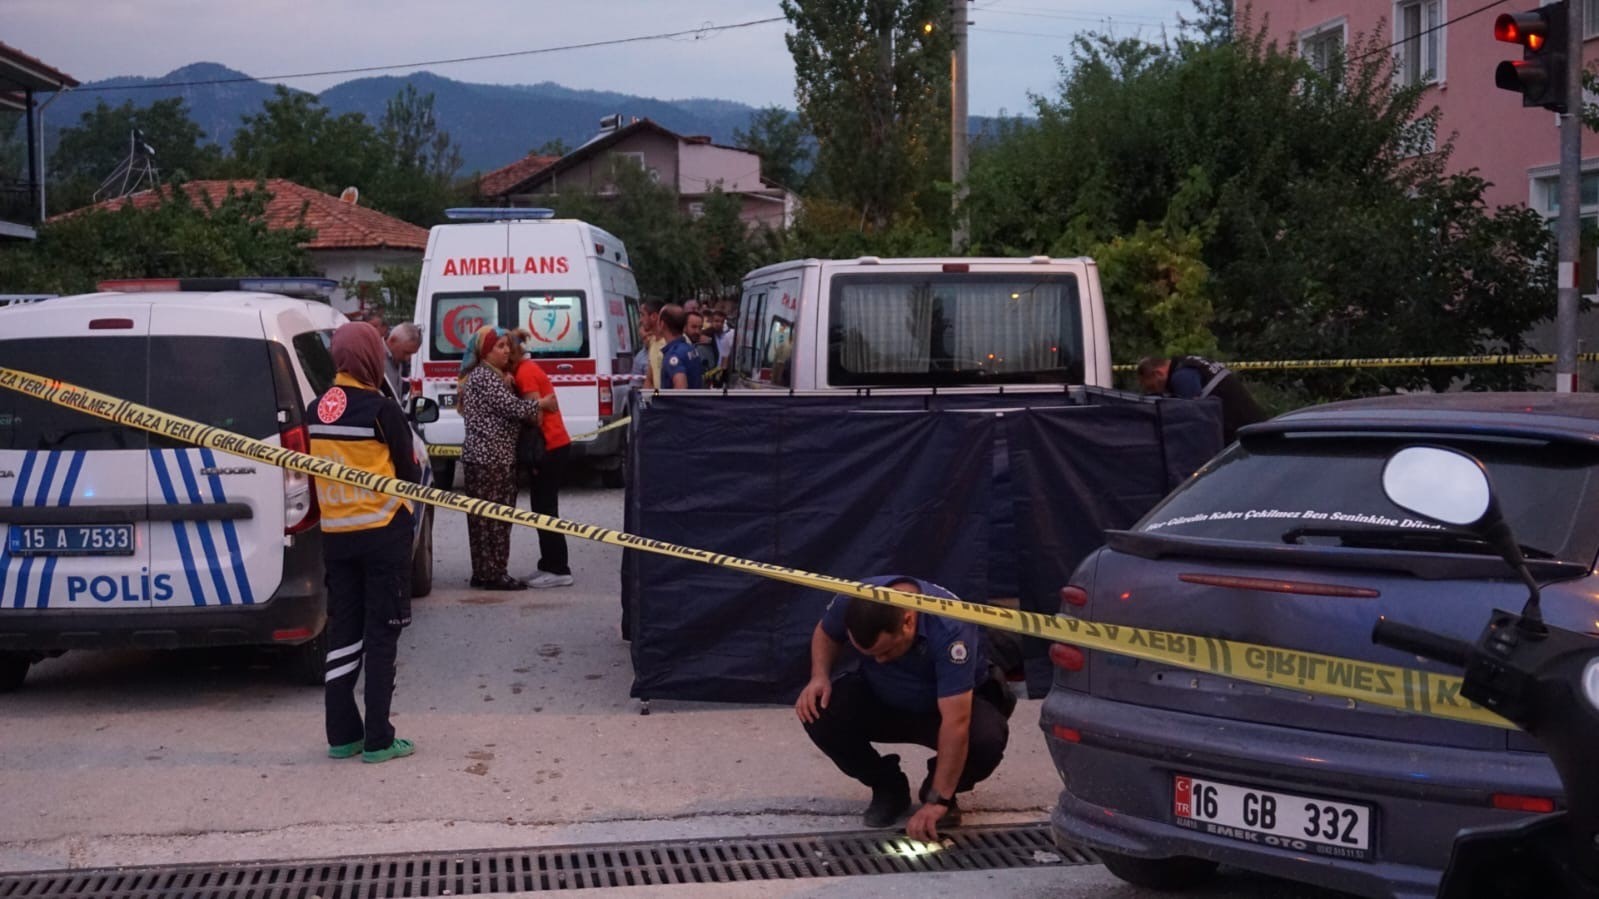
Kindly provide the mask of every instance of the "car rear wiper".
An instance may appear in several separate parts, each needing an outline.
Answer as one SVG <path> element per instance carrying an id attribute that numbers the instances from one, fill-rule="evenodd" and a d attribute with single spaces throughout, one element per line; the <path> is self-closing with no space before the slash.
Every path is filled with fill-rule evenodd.
<path id="1" fill-rule="evenodd" d="M 1341 546 L 1367 548 L 1399 548 L 1438 552 L 1467 552 L 1475 554 L 1498 555 L 1497 551 L 1485 540 L 1472 534 L 1431 528 L 1378 527 L 1356 526 L 1335 526 L 1296 527 L 1282 533 L 1283 542 L 1289 544 L 1302 544 L 1307 537 L 1338 537 Z M 1552 552 L 1523 544 L 1520 549 L 1526 558 L 1545 560 L 1557 558 Z"/>

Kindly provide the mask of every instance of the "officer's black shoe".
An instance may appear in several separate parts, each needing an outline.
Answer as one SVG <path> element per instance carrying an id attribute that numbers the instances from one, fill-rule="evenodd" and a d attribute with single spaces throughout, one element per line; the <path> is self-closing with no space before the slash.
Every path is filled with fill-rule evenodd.
<path id="1" fill-rule="evenodd" d="M 863 814 L 863 825 L 869 828 L 879 829 L 894 826 L 907 812 L 911 804 L 911 797 L 907 778 L 898 767 L 898 755 L 888 755 L 883 758 L 885 769 L 892 769 L 892 773 L 885 773 L 879 782 L 873 786 L 872 800 Z"/>
<path id="2" fill-rule="evenodd" d="M 946 811 L 936 823 L 935 827 L 939 829 L 958 827 L 962 820 L 962 812 L 958 804 L 958 796 L 950 796 L 950 802 Z M 934 791 L 932 787 L 931 772 L 923 782 L 918 793 L 920 800 L 925 803 L 934 796 Z"/>

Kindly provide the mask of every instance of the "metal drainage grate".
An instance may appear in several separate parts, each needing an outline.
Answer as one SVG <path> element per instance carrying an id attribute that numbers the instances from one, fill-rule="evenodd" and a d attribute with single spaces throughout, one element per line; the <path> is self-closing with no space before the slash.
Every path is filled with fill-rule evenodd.
<path id="1" fill-rule="evenodd" d="M 567 846 L 536 849 L 370 856 L 297 862 L 265 862 L 51 871 L 0 876 L 0 897 L 38 899 L 368 899 L 379 897 L 434 897 L 653 885 L 717 883 L 881 874 L 964 871 L 1095 863 L 1094 857 L 1082 850 L 1061 850 L 1053 844 L 1046 824 L 976 827 L 951 831 L 944 847 L 935 851 L 894 833 L 867 832 Z"/>

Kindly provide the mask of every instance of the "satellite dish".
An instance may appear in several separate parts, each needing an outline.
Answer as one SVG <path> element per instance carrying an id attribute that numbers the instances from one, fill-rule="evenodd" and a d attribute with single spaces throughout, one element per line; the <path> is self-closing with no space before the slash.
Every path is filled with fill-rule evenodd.
<path id="1" fill-rule="evenodd" d="M 355 186 L 345 187 L 339 196 L 340 201 L 352 205 L 358 205 L 359 197 L 359 191 Z"/>

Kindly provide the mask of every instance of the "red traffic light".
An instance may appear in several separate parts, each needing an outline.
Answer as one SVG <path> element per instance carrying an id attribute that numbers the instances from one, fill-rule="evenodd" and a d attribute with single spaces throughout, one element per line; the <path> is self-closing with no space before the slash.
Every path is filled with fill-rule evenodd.
<path id="1" fill-rule="evenodd" d="M 1494 36 L 1497 41 L 1513 43 L 1520 43 L 1518 27 L 1514 16 L 1510 14 L 1501 14 L 1495 21 L 1493 32 Z"/>
<path id="2" fill-rule="evenodd" d="M 1565 49 L 1568 39 L 1567 0 L 1561 0 L 1536 9 L 1499 15 L 1494 21 L 1494 36 L 1497 41 L 1518 44 L 1522 47 L 1522 60 L 1501 62 L 1496 66 L 1494 83 L 1497 87 L 1522 94 L 1523 107 L 1540 107 L 1563 113 L 1567 108 L 1566 84 L 1567 63 Z"/>
<path id="3" fill-rule="evenodd" d="M 1502 14 L 1496 18 L 1494 25 L 1494 36 L 1497 41 L 1520 44 L 1530 51 L 1537 52 L 1543 49 L 1547 41 L 1551 23 L 1543 9 L 1526 12 L 1511 14 Z"/>

